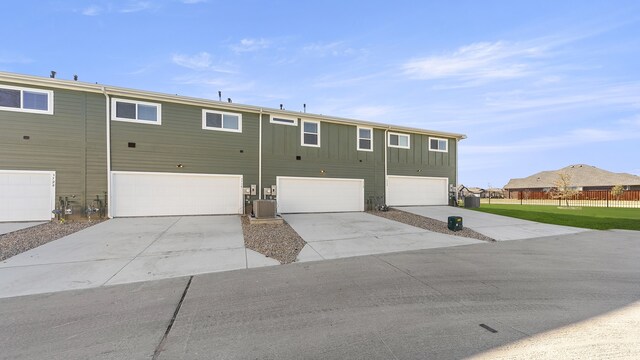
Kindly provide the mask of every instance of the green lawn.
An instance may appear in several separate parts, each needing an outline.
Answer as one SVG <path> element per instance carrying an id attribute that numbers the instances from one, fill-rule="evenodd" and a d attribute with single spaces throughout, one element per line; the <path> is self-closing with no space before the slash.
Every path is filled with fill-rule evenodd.
<path id="1" fill-rule="evenodd" d="M 640 208 L 604 208 L 592 207 L 570 208 L 553 206 L 535 205 L 489 204 L 481 204 L 480 208 L 472 209 L 478 211 L 545 223 L 601 230 L 612 229 L 617 229 L 640 230 Z"/>

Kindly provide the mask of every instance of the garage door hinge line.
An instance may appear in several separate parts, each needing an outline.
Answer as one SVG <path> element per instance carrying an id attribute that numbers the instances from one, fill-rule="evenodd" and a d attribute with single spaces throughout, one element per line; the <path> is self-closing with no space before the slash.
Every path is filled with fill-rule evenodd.
<path id="1" fill-rule="evenodd" d="M 153 360 L 157 359 L 160 354 L 163 350 L 164 345 L 174 323 L 180 310 L 194 276 L 190 276 L 190 277 L 186 285 L 182 295 L 178 303 L 171 319 L 161 340 L 157 346 L 152 357 Z"/>

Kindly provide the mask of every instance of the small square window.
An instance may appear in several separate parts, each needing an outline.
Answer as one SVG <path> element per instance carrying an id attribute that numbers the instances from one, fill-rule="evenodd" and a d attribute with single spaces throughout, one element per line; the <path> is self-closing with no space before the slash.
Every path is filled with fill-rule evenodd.
<path id="1" fill-rule="evenodd" d="M 320 123 L 315 121 L 308 121 L 302 120 L 302 146 L 307 146 L 320 147 Z"/>
<path id="2" fill-rule="evenodd" d="M 448 141 L 447 139 L 439 138 L 429 137 L 429 149 L 430 151 L 443 152 L 448 152 Z"/>
<path id="3" fill-rule="evenodd" d="M 161 104 L 144 102 L 132 100 L 127 100 L 112 98 L 112 120 L 120 121 L 141 123 L 159 125 L 161 124 Z"/>
<path id="4" fill-rule="evenodd" d="M 53 115 L 53 91 L 9 86 L 7 85 L 0 85 L 0 110 L 47 114 Z"/>
<path id="5" fill-rule="evenodd" d="M 392 147 L 408 149 L 410 148 L 409 134 L 389 133 L 389 138 L 388 143 L 389 147 Z"/>
<path id="6" fill-rule="evenodd" d="M 21 108 L 21 94 L 20 90 L 4 89 L 0 88 L 0 106 L 3 107 L 17 108 Z"/>
<path id="7" fill-rule="evenodd" d="M 46 93 L 26 91 L 23 91 L 23 106 L 25 109 L 29 109 L 45 111 L 48 109 L 48 96 Z"/>
<path id="8" fill-rule="evenodd" d="M 362 151 L 373 151 L 372 145 L 373 135 L 373 128 L 364 128 L 358 127 L 357 130 L 358 134 L 357 143 L 357 150 Z"/>
<path id="9" fill-rule="evenodd" d="M 242 132 L 242 115 L 240 114 L 223 112 L 203 109 L 202 128 L 208 130 L 213 130 L 235 132 Z"/>

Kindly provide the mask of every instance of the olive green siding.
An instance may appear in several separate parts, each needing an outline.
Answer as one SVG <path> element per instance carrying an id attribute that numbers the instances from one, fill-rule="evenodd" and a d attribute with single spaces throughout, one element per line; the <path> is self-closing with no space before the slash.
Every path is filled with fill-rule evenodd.
<path id="1" fill-rule="evenodd" d="M 73 197 L 72 202 L 74 213 L 81 213 L 86 206 L 85 199 L 94 199 L 96 194 L 103 198 L 106 191 L 105 104 L 104 96 L 76 91 L 54 89 L 54 111 L 53 115 L 0 110 L 0 169 L 11 170 L 36 170 L 56 172 L 56 200 L 60 197 Z M 13 83 L 2 83 L 6 85 L 21 86 Z M 26 86 L 30 88 L 38 88 L 33 86 Z M 29 140 L 23 139 L 27 135 Z"/>
<path id="2" fill-rule="evenodd" d="M 169 172 L 176 173 L 234 174 L 243 176 L 243 185 L 258 184 L 258 114 L 242 113 L 242 133 L 202 129 L 202 107 L 170 103 L 161 103 L 162 116 L 160 125 L 136 123 L 111 120 L 111 159 L 113 171 Z M 127 147 L 129 142 L 136 143 L 136 148 Z M 132 99 L 134 100 L 149 101 L 142 99 Z M 214 107 L 207 110 L 216 110 Z M 181 168 L 176 166 L 182 164 Z"/>
<path id="3" fill-rule="evenodd" d="M 376 196 L 380 197 L 384 195 L 384 131 L 374 130 L 373 151 L 357 151 L 357 126 L 350 125 L 322 122 L 320 128 L 320 147 L 301 146 L 301 122 L 296 126 L 273 124 L 269 122 L 269 116 L 263 116 L 263 156 L 262 160 L 263 168 L 263 187 L 276 185 L 276 176 L 343 178 L 365 179 L 365 199 L 372 200 Z M 296 156 L 300 156 L 300 160 L 296 160 Z"/>
<path id="4" fill-rule="evenodd" d="M 110 126 L 111 170 L 118 171 L 156 172 L 242 175 L 245 187 L 259 183 L 260 124 L 262 120 L 262 188 L 275 185 L 277 176 L 365 179 L 365 199 L 369 204 L 383 203 L 385 195 L 385 148 L 387 152 L 388 175 L 447 177 L 450 184 L 456 184 L 456 163 L 457 141 L 453 138 L 448 138 L 448 152 L 429 151 L 428 135 L 410 133 L 410 149 L 386 148 L 385 129 L 373 129 L 373 151 L 357 151 L 357 126 L 328 120 L 320 122 L 320 147 L 301 146 L 302 121 L 295 126 L 270 123 L 270 114 L 264 113 L 260 121 L 258 113 L 216 109 L 214 104 L 206 109 L 238 113 L 242 115 L 242 133 L 202 129 L 202 106 L 181 104 L 177 102 L 158 102 L 144 98 L 113 97 L 161 104 L 161 125 L 111 120 L 107 122 L 107 100 L 104 94 L 54 88 L 54 114 L 50 115 L 0 110 L 0 170 L 36 170 L 55 171 L 57 176 L 56 197 L 74 197 L 74 213 L 79 213 L 97 197 L 104 200 L 107 189 L 107 160 L 106 127 Z M 129 147 L 129 143 L 135 143 L 135 147 Z M 6 84 L 21 87 L 16 83 Z"/>
<path id="5" fill-rule="evenodd" d="M 454 139 L 448 139 L 448 152 L 438 152 L 429 150 L 429 135 L 410 134 L 410 149 L 393 148 L 389 147 L 388 160 L 388 175 L 438 177 L 447 177 L 449 180 L 449 184 L 456 184 L 456 161 L 457 141 Z"/>

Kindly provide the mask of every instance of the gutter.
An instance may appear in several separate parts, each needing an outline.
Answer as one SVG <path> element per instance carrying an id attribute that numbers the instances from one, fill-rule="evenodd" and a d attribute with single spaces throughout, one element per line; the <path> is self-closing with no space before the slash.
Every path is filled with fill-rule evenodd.
<path id="1" fill-rule="evenodd" d="M 111 148 L 110 141 L 111 143 L 110 126 L 110 100 L 105 87 L 102 87 L 102 92 L 105 97 L 106 107 L 106 151 L 107 173 L 107 196 L 105 200 L 107 204 L 107 216 L 110 220 L 112 218 L 111 197 L 112 192 L 111 189 Z"/>
<path id="2" fill-rule="evenodd" d="M 466 135 L 462 134 L 399 126 L 366 121 L 319 114 L 305 113 L 232 103 L 223 103 L 212 100 L 147 91 L 109 86 L 109 95 L 114 96 L 119 96 L 133 98 L 139 98 L 154 101 L 176 103 L 195 106 L 218 108 L 226 110 L 260 113 L 265 112 L 269 114 L 302 117 L 306 119 L 332 123 L 370 127 L 378 129 L 384 129 L 407 133 L 412 133 L 460 139 L 465 139 Z M 61 79 L 54 79 L 42 77 L 4 72 L 0 71 L 0 81 L 14 82 L 31 85 L 97 93 L 105 92 L 105 85 Z"/>

